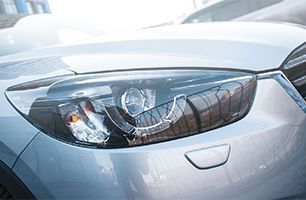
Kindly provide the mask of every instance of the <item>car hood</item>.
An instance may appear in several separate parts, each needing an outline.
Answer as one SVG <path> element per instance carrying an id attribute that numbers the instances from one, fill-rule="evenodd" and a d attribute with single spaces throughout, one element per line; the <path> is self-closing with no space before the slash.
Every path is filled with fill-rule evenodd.
<path id="1" fill-rule="evenodd" d="M 126 70 L 130 69 L 191 67 L 240 69 L 244 70 L 257 71 L 268 70 L 278 68 L 288 55 L 297 47 L 306 41 L 306 30 L 300 27 L 284 24 L 262 23 L 230 22 L 199 24 L 193 25 L 189 24 L 143 30 L 132 33 L 119 36 L 105 37 L 101 39 L 85 43 L 74 44 L 63 46 L 57 46 L 30 51 L 25 53 L 6 56 L 0 58 L 0 65 L 9 62 L 21 62 L 35 60 L 57 59 L 66 69 L 79 73 L 88 73 L 101 71 Z M 51 67 L 49 63 L 47 67 Z"/>

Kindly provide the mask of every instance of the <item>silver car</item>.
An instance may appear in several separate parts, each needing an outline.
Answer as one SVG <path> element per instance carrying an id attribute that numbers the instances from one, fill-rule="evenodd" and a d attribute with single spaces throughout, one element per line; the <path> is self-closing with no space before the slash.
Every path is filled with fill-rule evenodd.
<path id="1" fill-rule="evenodd" d="M 202 23 L 206 22 L 225 21 L 229 21 L 251 13 L 273 7 L 276 5 L 280 5 L 286 2 L 290 2 L 290 4 L 297 2 L 301 2 L 299 3 L 302 4 L 303 0 L 210 0 L 200 8 L 184 17 L 177 22 L 184 24 L 191 23 Z"/>
<path id="2" fill-rule="evenodd" d="M 306 4 L 305 0 L 212 0 L 207 3 L 201 8 L 182 18 L 173 23 L 174 24 L 202 23 L 206 22 L 227 21 L 273 21 L 278 22 L 293 23 L 302 25 L 306 26 Z"/>
<path id="3" fill-rule="evenodd" d="M 0 128 L 0 198 L 77 199 L 259 199 L 306 198 L 306 192 L 306 32 L 304 28 L 292 25 L 264 23 L 223 22 L 192 25 L 184 25 L 142 30 L 133 34 L 111 37 L 87 43 L 45 48 L 3 57 L 0 61 Z"/>
<path id="4" fill-rule="evenodd" d="M 210 22 L 231 21 L 245 21 L 249 22 L 253 21 L 290 23 L 297 24 L 304 26 L 306 25 L 306 5 L 305 0 L 210 0 L 199 9 L 185 16 L 183 16 L 173 21 L 167 22 L 153 26 L 147 27 L 145 28 L 150 28 L 171 25 L 187 24 L 204 23 Z"/>

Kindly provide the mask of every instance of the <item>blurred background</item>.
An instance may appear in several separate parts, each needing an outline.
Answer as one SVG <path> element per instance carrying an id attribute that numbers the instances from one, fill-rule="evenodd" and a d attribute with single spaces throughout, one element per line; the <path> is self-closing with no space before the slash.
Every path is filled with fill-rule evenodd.
<path id="1" fill-rule="evenodd" d="M 0 0 L 0 56 L 55 45 L 85 41 L 106 36 L 143 29 L 173 25 L 188 24 L 223 21 L 257 21 L 283 23 L 289 23 L 298 26 L 306 27 L 306 0 Z"/>
<path id="2" fill-rule="evenodd" d="M 7 15 L 6 19 L 2 15 L 2 27 L 6 25 L 4 23 L 8 23 L 6 26 L 10 25 L 9 20 L 17 19 L 23 16 L 32 14 L 51 13 L 55 16 L 63 18 L 73 18 L 79 21 L 90 21 L 96 24 L 102 24 L 121 30 L 132 30 L 147 26 L 150 26 L 173 20 L 190 12 L 210 0 L 207 0 L 146 0 L 78 0 L 0 0 L 0 14 L 3 15 Z"/>

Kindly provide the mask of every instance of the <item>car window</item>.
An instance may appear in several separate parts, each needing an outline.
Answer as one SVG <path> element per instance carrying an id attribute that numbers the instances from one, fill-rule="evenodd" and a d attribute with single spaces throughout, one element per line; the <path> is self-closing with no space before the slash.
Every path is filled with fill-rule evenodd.
<path id="1" fill-rule="evenodd" d="M 258 8 L 264 8 L 274 4 L 282 2 L 284 0 L 257 0 Z"/>
<path id="2" fill-rule="evenodd" d="M 194 18 L 190 20 L 192 24 L 193 23 L 197 23 L 208 22 L 214 21 L 214 16 L 213 18 L 212 12 L 206 12 L 208 13 L 204 13 L 200 15 L 199 16 Z"/>
<path id="3" fill-rule="evenodd" d="M 240 16 L 249 12 L 248 7 L 248 1 L 244 0 L 234 0 L 236 1 L 231 1 L 222 6 L 217 6 L 214 13 L 213 12 L 214 17 L 214 21 L 224 21 L 232 19 L 238 16 Z"/>

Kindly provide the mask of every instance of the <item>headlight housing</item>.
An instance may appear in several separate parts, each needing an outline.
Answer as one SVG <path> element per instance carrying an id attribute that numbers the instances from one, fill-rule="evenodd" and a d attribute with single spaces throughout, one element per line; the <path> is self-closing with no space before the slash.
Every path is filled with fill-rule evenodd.
<path id="1" fill-rule="evenodd" d="M 45 133 L 55 137 L 72 143 L 104 148 L 126 147 L 154 143 L 197 134 L 232 123 L 244 117 L 250 108 L 254 97 L 256 85 L 256 77 L 250 73 L 210 70 L 144 70 L 140 71 L 114 72 L 100 74 L 78 75 L 67 77 L 58 77 L 36 81 L 14 86 L 7 89 L 6 94 L 9 100 L 20 113 L 29 121 Z"/>

